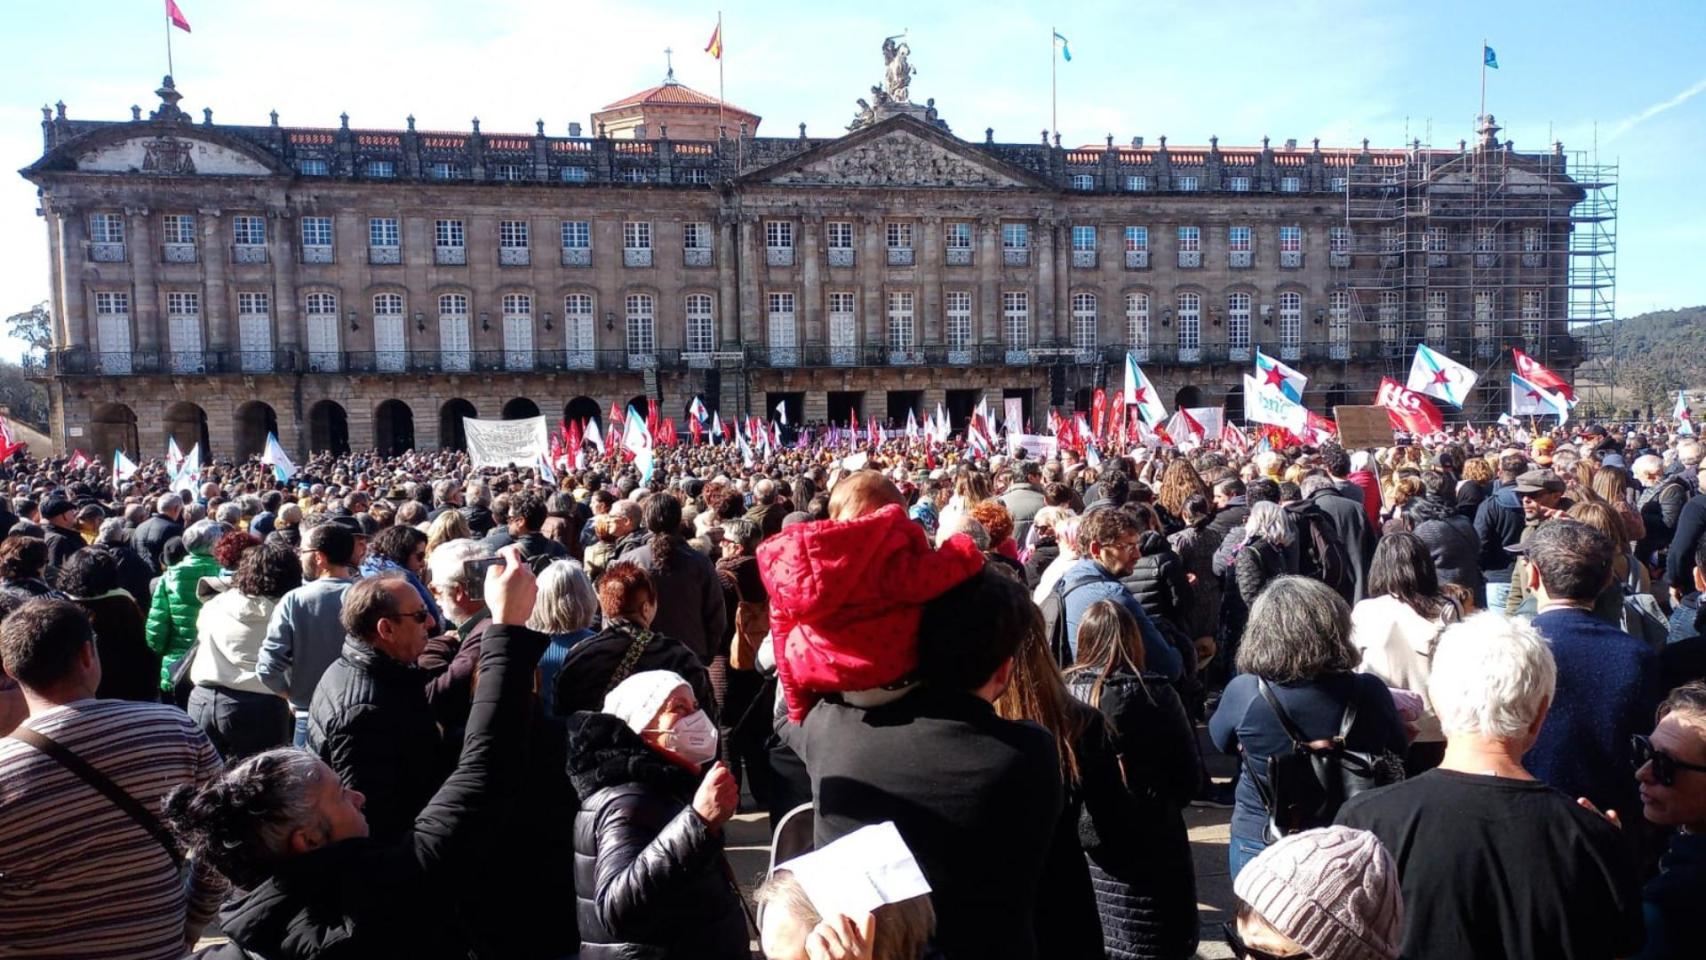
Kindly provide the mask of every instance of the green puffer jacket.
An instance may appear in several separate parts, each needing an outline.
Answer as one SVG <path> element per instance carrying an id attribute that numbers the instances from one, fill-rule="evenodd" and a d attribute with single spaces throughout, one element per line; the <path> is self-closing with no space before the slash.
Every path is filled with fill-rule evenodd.
<path id="1" fill-rule="evenodd" d="M 146 642 L 151 649 L 162 657 L 160 681 L 162 691 L 171 689 L 169 678 L 176 663 L 193 645 L 197 636 L 197 619 L 203 603 L 196 586 L 203 577 L 216 576 L 221 572 L 220 564 L 210 555 L 191 554 L 183 560 L 167 569 L 159 579 L 153 595 L 146 626 Z"/>

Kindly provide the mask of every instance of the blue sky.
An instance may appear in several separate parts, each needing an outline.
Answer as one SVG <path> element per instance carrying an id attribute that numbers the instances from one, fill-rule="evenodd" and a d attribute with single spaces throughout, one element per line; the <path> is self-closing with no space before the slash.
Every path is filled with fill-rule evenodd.
<path id="1" fill-rule="evenodd" d="M 1706 304 L 1706 196 L 1696 172 L 1706 154 L 1706 6 L 1698 0 L 1620 4 L 1561 2 L 1219 2 L 863 2 L 838 5 L 725 0 L 726 97 L 764 117 L 761 134 L 827 136 L 844 128 L 860 96 L 881 79 L 881 38 L 907 29 L 917 70 L 913 99 L 935 98 L 942 116 L 968 140 L 992 126 L 999 141 L 1033 141 L 1049 121 L 1050 26 L 1070 38 L 1074 60 L 1059 65 L 1059 118 L 1066 144 L 1166 134 L 1174 144 L 1199 144 L 1216 134 L 1225 146 L 1321 136 L 1324 145 L 1398 146 L 1415 136 L 1442 148 L 1470 136 L 1478 106 L 1482 37 L 1497 50 L 1501 69 L 1489 73 L 1488 106 L 1520 149 L 1542 149 L 1555 138 L 1621 164 L 1618 313 Z M 344 110 L 357 126 L 400 127 L 412 111 L 422 129 L 466 129 L 475 115 L 486 132 L 531 131 L 537 118 L 556 134 L 597 108 L 662 79 L 665 47 L 674 47 L 678 79 L 714 95 L 717 63 L 702 51 L 716 20 L 716 3 L 603 0 L 178 0 L 195 32 L 173 36 L 178 84 L 193 115 L 210 105 L 218 122 L 265 123 L 272 108 L 285 124 L 335 126 Z M 40 106 L 64 99 L 73 118 L 123 119 L 133 103 L 147 108 L 165 65 L 163 0 L 60 0 L 53 17 L 13 21 L 0 40 L 0 167 L 16 171 L 40 155 Z M 0 174 L 0 316 L 47 298 L 46 238 L 29 183 Z M 19 346 L 0 337 L 0 356 L 15 356 Z"/>

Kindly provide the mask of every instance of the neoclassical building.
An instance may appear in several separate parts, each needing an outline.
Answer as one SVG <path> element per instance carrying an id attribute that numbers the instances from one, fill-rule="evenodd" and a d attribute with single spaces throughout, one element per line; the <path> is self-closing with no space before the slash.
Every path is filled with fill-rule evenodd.
<path id="1" fill-rule="evenodd" d="M 650 396 L 678 418 L 696 394 L 725 415 L 788 408 L 790 422 L 904 417 L 940 404 L 961 419 L 982 399 L 1021 398 L 1028 418 L 1085 403 L 1093 387 L 1119 383 L 1125 353 L 1133 352 L 1172 403 L 1240 405 L 1240 377 L 1258 346 L 1309 374 L 1311 408 L 1369 401 L 1381 376 L 1401 377 L 1419 341 L 1492 372 L 1481 399 L 1502 405 L 1509 347 L 1520 346 L 1562 372 L 1578 360 L 1566 326 L 1593 313 L 1570 293 L 1587 196 L 1562 149 L 1518 154 L 1487 117 L 1477 142 L 1449 150 L 1270 145 L 1247 148 L 1106 142 L 1077 148 L 958 137 L 935 111 L 876 89 L 842 136 L 756 137 L 758 117 L 673 83 L 616 102 L 569 135 L 434 131 L 336 126 L 229 125 L 187 115 L 168 77 L 155 110 L 120 121 L 83 121 L 44 107 L 44 155 L 22 172 L 37 187 L 51 254 L 54 348 L 37 369 L 52 394 L 51 436 L 66 449 L 159 456 L 171 436 L 222 457 L 256 453 L 273 429 L 290 450 L 431 448 L 462 443 L 461 417 L 591 417 Z M 669 122 L 713 136 L 674 138 Z"/>

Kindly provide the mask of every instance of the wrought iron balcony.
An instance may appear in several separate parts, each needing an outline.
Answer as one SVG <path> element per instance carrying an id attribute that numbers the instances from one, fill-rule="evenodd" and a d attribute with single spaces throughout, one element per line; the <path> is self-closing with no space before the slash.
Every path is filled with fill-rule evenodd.
<path id="1" fill-rule="evenodd" d="M 1179 251 L 1177 255 L 1177 265 L 1179 268 L 1190 269 L 1200 268 L 1202 264 L 1202 256 L 1200 251 Z"/>
<path id="2" fill-rule="evenodd" d="M 1336 268 L 1348 268 L 1351 264 L 1351 254 L 1343 251 L 1333 251 L 1329 253 L 1329 266 Z"/>
<path id="3" fill-rule="evenodd" d="M 1302 251 L 1280 251 L 1279 266 L 1285 269 L 1299 269 L 1303 266 L 1304 260 L 1304 255 Z"/>
<path id="4" fill-rule="evenodd" d="M 1125 254 L 1125 264 L 1127 269 L 1144 270 L 1149 268 L 1149 250 L 1127 250 Z"/>
<path id="5" fill-rule="evenodd" d="M 1011 267 L 1021 267 L 1028 266 L 1030 262 L 1030 248 L 1003 248 L 1003 264 Z"/>
<path id="6" fill-rule="evenodd" d="M 790 246 L 786 247 L 772 247 L 766 246 L 766 265 L 774 267 L 790 267 L 794 265 L 794 248 Z"/>
<path id="7" fill-rule="evenodd" d="M 855 265 L 855 250 L 850 247 L 844 247 L 836 248 L 832 247 L 827 250 L 827 264 L 832 267 L 851 267 Z"/>
<path id="8" fill-rule="evenodd" d="M 126 244 L 122 242 L 89 242 L 88 247 L 88 261 L 102 263 L 121 263 L 126 261 L 127 257 Z"/>
<path id="9" fill-rule="evenodd" d="M 435 251 L 435 263 L 439 265 L 465 265 L 467 261 L 467 250 L 465 246 L 436 246 Z"/>
<path id="10" fill-rule="evenodd" d="M 589 247 L 564 247 L 561 251 L 561 265 L 573 267 L 587 267 L 591 265 L 591 251 Z"/>
<path id="11" fill-rule="evenodd" d="M 947 266 L 968 266 L 972 264 L 972 251 L 970 247 L 950 247 L 945 250 L 945 261 Z"/>
<path id="12" fill-rule="evenodd" d="M 1228 266 L 1232 269 L 1249 269 L 1253 263 L 1253 252 L 1246 250 L 1236 250 L 1228 252 Z"/>
<path id="13" fill-rule="evenodd" d="M 369 245 L 369 264 L 374 265 L 397 265 L 401 264 L 400 246 L 392 245 Z"/>
<path id="14" fill-rule="evenodd" d="M 712 267 L 712 252 L 710 248 L 701 248 L 684 248 L 683 253 L 683 266 L 688 267 Z"/>
<path id="15" fill-rule="evenodd" d="M 193 243 L 165 243 L 162 247 L 162 260 L 167 263 L 196 263 L 198 258 L 197 245 Z"/>
<path id="16" fill-rule="evenodd" d="M 499 266 L 527 266 L 531 264 L 530 249 L 526 247 L 499 247 Z"/>
<path id="17" fill-rule="evenodd" d="M 305 264 L 333 264 L 333 248 L 329 245 L 306 245 L 301 248 L 300 261 Z"/>
<path id="18" fill-rule="evenodd" d="M 624 267 L 641 268 L 653 266 L 652 249 L 647 247 L 645 248 L 624 248 L 623 255 Z"/>
<path id="19" fill-rule="evenodd" d="M 892 266 L 911 266 L 915 263 L 914 249 L 910 247 L 887 247 L 887 263 Z"/>
<path id="20" fill-rule="evenodd" d="M 1074 249 L 1072 253 L 1072 267 L 1079 269 L 1094 269 L 1097 265 L 1097 251 Z"/>
<path id="21" fill-rule="evenodd" d="M 264 264 L 268 262 L 267 247 L 261 244 L 236 244 L 231 249 L 233 262 L 239 264 Z"/>

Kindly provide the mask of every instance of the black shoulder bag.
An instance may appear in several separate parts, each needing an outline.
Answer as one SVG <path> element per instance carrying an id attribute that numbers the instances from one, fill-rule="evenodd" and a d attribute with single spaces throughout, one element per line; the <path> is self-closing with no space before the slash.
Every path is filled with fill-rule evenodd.
<path id="1" fill-rule="evenodd" d="M 1258 689 L 1291 741 L 1291 749 L 1267 758 L 1266 781 L 1256 776 L 1251 759 L 1245 754 L 1246 775 L 1252 779 L 1268 813 L 1267 838 L 1270 842 L 1297 831 L 1330 825 L 1343 802 L 1367 790 L 1404 779 L 1403 759 L 1388 751 L 1353 751 L 1345 745 L 1356 721 L 1357 709 L 1355 699 L 1348 703 L 1337 735 L 1329 740 L 1309 741 L 1283 708 L 1266 680 L 1258 678 Z"/>
<path id="2" fill-rule="evenodd" d="M 185 857 L 170 832 L 154 814 L 110 779 L 60 743 L 30 728 L 20 726 L 12 733 L 13 737 L 37 749 L 106 797 L 162 846 L 171 858 L 175 867 L 182 873 L 185 867 Z"/>

